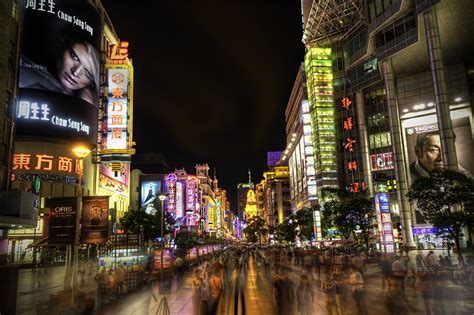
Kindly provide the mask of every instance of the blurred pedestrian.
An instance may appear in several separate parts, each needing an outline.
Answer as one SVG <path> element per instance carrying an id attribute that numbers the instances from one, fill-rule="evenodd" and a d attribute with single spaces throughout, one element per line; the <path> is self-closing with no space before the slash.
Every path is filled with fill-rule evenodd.
<path id="1" fill-rule="evenodd" d="M 389 277 L 386 295 L 386 305 L 388 314 L 393 315 L 403 315 L 408 313 L 408 302 L 405 294 L 401 287 L 400 282 L 397 278 L 393 277 Z"/>
<path id="2" fill-rule="evenodd" d="M 273 279 L 273 294 L 274 302 L 278 310 L 278 314 L 283 315 L 294 314 L 293 309 L 294 294 L 293 289 L 293 284 L 289 278 L 278 272 Z"/>
<path id="3" fill-rule="evenodd" d="M 300 284 L 297 289 L 296 294 L 297 306 L 298 310 L 301 315 L 312 315 L 314 312 L 313 290 L 306 275 L 300 275 Z"/>
<path id="4" fill-rule="evenodd" d="M 202 290 L 203 286 L 203 279 L 201 275 L 201 270 L 199 269 L 195 269 L 193 274 L 192 283 L 192 292 L 193 314 L 196 315 L 200 315 L 201 311 Z"/>
<path id="5" fill-rule="evenodd" d="M 351 271 L 349 277 L 348 282 L 352 296 L 356 304 L 358 314 L 364 315 L 368 313 L 365 301 L 364 280 L 362 275 L 356 265 L 350 265 Z"/>
<path id="6" fill-rule="evenodd" d="M 221 276 L 221 270 L 214 270 L 214 272 L 211 278 L 210 279 L 210 301 L 208 311 L 209 314 L 215 314 L 217 310 L 218 306 L 222 293 L 222 288 L 223 288 Z"/>

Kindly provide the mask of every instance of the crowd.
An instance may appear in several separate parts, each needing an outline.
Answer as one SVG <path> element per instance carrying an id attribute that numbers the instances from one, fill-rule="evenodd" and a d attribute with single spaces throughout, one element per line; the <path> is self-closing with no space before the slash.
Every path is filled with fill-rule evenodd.
<path id="1" fill-rule="evenodd" d="M 380 278 L 380 290 L 385 298 L 382 302 L 386 314 L 409 314 L 415 311 L 414 298 L 420 297 L 423 302 L 426 314 L 447 314 L 445 296 L 446 290 L 454 285 L 472 285 L 472 261 L 465 262 L 461 257 L 454 264 L 450 257 L 437 256 L 431 251 L 426 256 L 419 252 L 413 260 L 407 255 L 384 255 L 369 259 L 364 252 L 358 252 L 343 249 L 309 250 L 278 247 L 240 247 L 229 248 L 215 255 L 194 270 L 192 280 L 194 314 L 207 314 L 222 313 L 245 314 L 245 282 L 249 264 L 264 277 L 270 279 L 273 289 L 272 295 L 275 308 L 279 314 L 316 314 L 316 298 L 323 298 L 327 314 L 342 315 L 347 313 L 347 305 L 354 305 L 357 314 L 368 314 L 366 276 Z M 371 273 L 367 275 L 369 262 Z"/>

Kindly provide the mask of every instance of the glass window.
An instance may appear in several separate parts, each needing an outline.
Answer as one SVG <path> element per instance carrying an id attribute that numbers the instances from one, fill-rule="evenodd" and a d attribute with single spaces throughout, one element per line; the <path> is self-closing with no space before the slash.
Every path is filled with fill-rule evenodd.
<path id="1" fill-rule="evenodd" d="M 375 1 L 376 9 L 376 16 L 379 16 L 383 11 L 383 3 L 382 1 L 384 0 L 377 0 Z"/>

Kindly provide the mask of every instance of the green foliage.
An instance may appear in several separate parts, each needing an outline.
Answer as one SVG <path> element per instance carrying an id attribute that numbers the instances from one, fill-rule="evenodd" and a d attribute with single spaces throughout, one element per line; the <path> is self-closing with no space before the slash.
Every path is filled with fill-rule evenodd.
<path id="1" fill-rule="evenodd" d="M 299 237 L 301 241 L 306 241 L 310 240 L 314 232 L 314 225 L 313 212 L 320 208 L 318 207 L 314 208 L 304 208 L 291 215 L 281 224 L 277 228 L 275 234 L 275 240 L 280 242 L 284 241 L 289 243 L 294 242 L 297 236 Z"/>
<path id="2" fill-rule="evenodd" d="M 197 245 L 197 241 L 189 235 L 188 231 L 180 231 L 180 232 L 176 234 L 176 236 L 174 240 L 174 242 L 176 246 L 176 254 L 181 257 L 183 257 L 187 254 L 188 250 Z"/>
<path id="3" fill-rule="evenodd" d="M 415 204 L 418 209 L 432 225 L 440 230 L 444 229 L 448 231 L 455 241 L 458 249 L 459 247 L 459 239 L 462 227 L 465 226 L 472 227 L 474 224 L 474 180 L 462 173 L 449 170 L 436 170 L 427 177 L 422 177 L 415 180 L 410 189 L 407 195 L 410 201 Z"/>
<path id="4" fill-rule="evenodd" d="M 372 231 L 375 226 L 376 213 L 374 207 L 374 202 L 363 193 L 350 193 L 345 190 L 330 188 L 324 188 L 322 191 L 322 198 L 325 200 L 322 213 L 324 219 L 322 223 L 324 224 L 324 229 L 335 227 L 340 235 L 346 240 L 354 233 L 356 237 L 362 237 L 365 242 L 367 248 L 371 237 Z M 359 232 L 356 235 L 355 231 Z"/>
<path id="5" fill-rule="evenodd" d="M 141 230 L 141 227 L 143 227 L 144 239 L 153 239 L 157 237 L 161 236 L 161 211 L 157 211 L 154 215 L 146 213 L 143 208 L 139 210 L 133 210 L 126 212 L 124 216 L 120 220 L 120 227 L 126 231 L 126 233 L 139 234 Z M 165 214 L 164 229 L 164 235 L 171 233 L 174 226 L 174 219 L 167 213 Z"/>
<path id="6" fill-rule="evenodd" d="M 247 226 L 245 227 L 243 231 L 246 235 L 247 240 L 250 242 L 255 243 L 262 240 L 268 233 L 268 228 L 264 219 L 258 216 L 254 216 L 256 217 L 252 217 L 247 223 Z"/>

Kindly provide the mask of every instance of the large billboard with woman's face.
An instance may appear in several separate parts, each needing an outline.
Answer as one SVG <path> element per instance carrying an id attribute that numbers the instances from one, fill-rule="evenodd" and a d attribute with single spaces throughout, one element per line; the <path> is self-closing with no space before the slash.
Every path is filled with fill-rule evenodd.
<path id="1" fill-rule="evenodd" d="M 25 12 L 23 22 L 23 34 L 21 52 L 19 85 L 20 89 L 16 115 L 18 135 L 36 136 L 84 141 L 95 144 L 97 140 L 97 111 L 99 87 L 100 43 L 101 33 L 99 12 L 86 0 L 63 0 L 33 1 L 27 0 L 25 4 Z"/>

